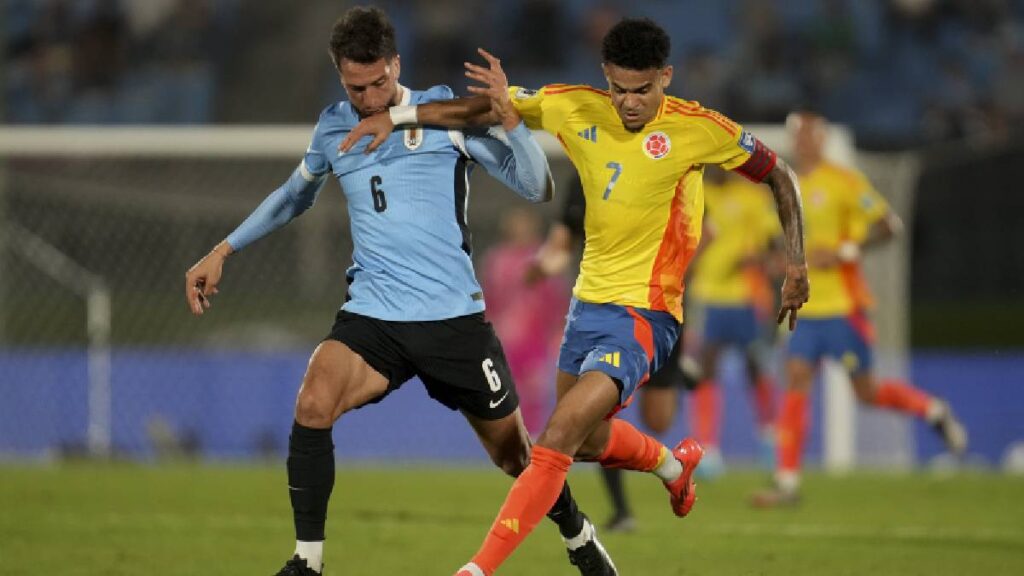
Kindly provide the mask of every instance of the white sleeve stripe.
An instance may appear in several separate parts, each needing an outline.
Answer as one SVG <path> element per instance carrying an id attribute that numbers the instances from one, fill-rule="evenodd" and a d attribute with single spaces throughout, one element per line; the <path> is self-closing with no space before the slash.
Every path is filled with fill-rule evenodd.
<path id="1" fill-rule="evenodd" d="M 448 133 L 450 139 L 459 151 L 467 158 L 471 158 L 471 155 L 467 151 L 464 135 L 460 130 L 449 130 Z"/>
<path id="2" fill-rule="evenodd" d="M 304 180 L 308 182 L 313 182 L 319 179 L 321 175 L 316 175 L 311 172 L 308 168 L 304 159 L 299 166 L 300 173 Z"/>

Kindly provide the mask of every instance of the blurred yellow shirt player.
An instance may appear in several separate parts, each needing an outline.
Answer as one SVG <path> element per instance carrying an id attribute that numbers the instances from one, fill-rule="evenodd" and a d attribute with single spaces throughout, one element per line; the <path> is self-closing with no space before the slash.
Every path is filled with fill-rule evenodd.
<path id="1" fill-rule="evenodd" d="M 671 313 L 677 320 L 682 321 L 683 274 L 700 241 L 704 208 L 703 165 L 718 164 L 727 170 L 739 168 L 750 160 L 756 140 L 733 121 L 696 103 L 665 95 L 656 117 L 638 133 L 627 130 L 605 91 L 586 86 L 549 85 L 538 91 L 511 87 L 512 102 L 528 127 L 554 133 L 578 170 L 586 199 L 585 232 L 587 241 L 573 296 L 585 302 L 618 304 Z M 775 163 L 766 160 L 762 166 L 754 166 L 748 177 L 760 182 Z"/>
<path id="2" fill-rule="evenodd" d="M 838 252 L 845 246 L 858 245 L 864 241 L 872 225 L 886 217 L 890 210 L 889 205 L 860 172 L 824 160 L 808 172 L 799 176 L 804 196 L 805 230 L 805 249 L 808 255 L 818 250 Z M 866 311 L 874 303 L 861 274 L 858 258 L 849 257 L 839 266 L 820 266 L 812 257 L 808 263 L 809 278 L 814 287 L 814 294 L 801 310 L 804 318 L 817 318 L 843 316 Z"/>

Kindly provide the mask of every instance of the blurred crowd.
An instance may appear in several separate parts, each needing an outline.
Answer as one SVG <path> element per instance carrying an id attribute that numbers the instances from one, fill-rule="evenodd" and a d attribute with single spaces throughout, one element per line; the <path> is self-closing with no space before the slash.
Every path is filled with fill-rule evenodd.
<path id="1" fill-rule="evenodd" d="M 744 122 L 778 122 L 795 107 L 811 107 L 853 127 L 861 144 L 877 148 L 898 148 L 951 139 L 1002 138 L 1024 119 L 1024 0 L 644 0 L 381 0 L 397 26 L 405 81 L 416 86 L 445 82 L 461 88 L 460 64 L 481 44 L 500 54 L 513 82 L 534 86 L 550 82 L 604 84 L 598 65 L 600 41 L 605 31 L 623 15 L 649 15 L 672 33 L 677 94 L 716 108 Z M 340 14 L 351 2 L 308 0 L 280 11 L 281 3 L 258 0 L 9 0 L 5 1 L 5 119 L 11 122 L 121 123 L 126 122 L 309 121 L 307 111 L 262 110 L 282 101 L 271 97 L 243 103 L 245 89 L 232 99 L 226 84 L 246 85 L 240 74 L 267 75 L 268 69 L 245 61 L 264 57 L 273 46 L 286 53 L 309 37 L 326 42 L 332 15 Z M 310 53 L 288 57 L 292 70 L 277 70 L 274 75 L 312 68 L 318 90 L 308 91 L 313 109 L 341 93 L 325 56 Z M 261 92 L 275 87 L 252 80 Z M 247 116 L 229 113 L 242 108 Z"/>

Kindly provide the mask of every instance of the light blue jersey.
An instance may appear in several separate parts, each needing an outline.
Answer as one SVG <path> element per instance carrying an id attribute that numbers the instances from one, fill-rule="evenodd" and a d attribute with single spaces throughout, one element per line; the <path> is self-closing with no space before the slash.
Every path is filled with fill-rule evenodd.
<path id="1" fill-rule="evenodd" d="M 398 321 L 425 321 L 446 319 L 484 311 L 484 298 L 472 268 L 470 235 L 466 222 L 469 194 L 468 175 L 474 163 L 479 163 L 492 175 L 530 201 L 546 201 L 551 195 L 550 173 L 543 153 L 523 124 L 507 134 L 499 129 L 476 133 L 414 126 L 396 130 L 375 152 L 364 154 L 369 138 L 360 142 L 347 153 L 339 154 L 338 145 L 361 119 L 347 101 L 324 109 L 302 163 L 286 184 L 273 193 L 226 239 L 236 251 L 279 227 L 312 206 L 328 173 L 334 173 L 346 195 L 354 248 L 351 267 L 346 271 L 350 289 L 343 310 L 383 320 Z M 402 88 L 402 104 L 416 104 L 452 98 L 452 91 L 443 85 L 422 92 Z"/>

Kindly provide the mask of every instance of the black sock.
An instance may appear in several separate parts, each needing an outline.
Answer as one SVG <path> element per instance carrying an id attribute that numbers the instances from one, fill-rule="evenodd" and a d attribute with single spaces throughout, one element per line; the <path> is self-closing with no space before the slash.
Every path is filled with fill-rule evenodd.
<path id="1" fill-rule="evenodd" d="M 622 470 L 617 468 L 605 468 L 600 468 L 605 485 L 612 500 L 615 518 L 622 518 L 631 516 L 628 503 L 625 495 Z"/>
<path id="2" fill-rule="evenodd" d="M 565 538 L 571 538 L 577 536 L 582 531 L 584 523 L 584 518 L 577 505 L 571 493 L 568 483 L 566 481 L 558 498 L 546 516 L 553 521 L 558 527 L 561 535 Z"/>
<path id="3" fill-rule="evenodd" d="M 334 446 L 332 439 L 332 429 L 316 429 L 304 427 L 295 421 L 289 441 L 289 452 L 287 464 L 289 491 L 293 512 L 297 540 L 314 542 L 324 540 L 327 509 L 335 478 Z"/>

